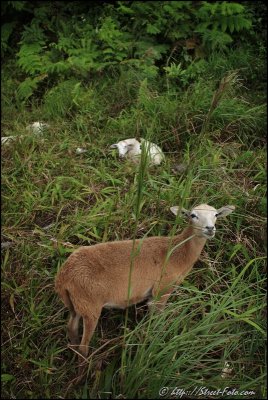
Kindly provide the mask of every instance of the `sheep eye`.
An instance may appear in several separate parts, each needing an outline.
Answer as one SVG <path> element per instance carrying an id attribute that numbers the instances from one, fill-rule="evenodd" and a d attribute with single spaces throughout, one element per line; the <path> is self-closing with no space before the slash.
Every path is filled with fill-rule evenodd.
<path id="1" fill-rule="evenodd" d="M 219 213 L 217 213 L 216 212 L 215 217 L 218 217 Z"/>
<path id="2" fill-rule="evenodd" d="M 192 217 L 190 218 L 196 218 L 198 217 L 194 214 L 189 215 Z"/>

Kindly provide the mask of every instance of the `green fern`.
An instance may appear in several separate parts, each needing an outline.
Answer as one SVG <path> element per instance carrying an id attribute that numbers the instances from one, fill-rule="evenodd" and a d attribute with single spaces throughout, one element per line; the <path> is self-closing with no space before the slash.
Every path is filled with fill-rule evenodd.
<path id="1" fill-rule="evenodd" d="M 16 14 L 25 10 L 33 17 L 22 29 L 17 55 L 17 64 L 28 80 L 21 84 L 19 97 L 28 99 L 38 88 L 40 81 L 37 76 L 48 74 L 48 82 L 60 82 L 73 76 L 79 81 L 86 81 L 89 75 L 105 70 L 126 67 L 138 69 L 142 77 L 154 78 L 164 66 L 171 79 L 178 77 L 184 85 L 193 78 L 187 69 L 193 62 L 194 57 L 205 57 L 204 46 L 208 55 L 217 49 L 226 50 L 233 40 L 236 32 L 244 33 L 250 30 L 252 22 L 246 6 L 240 3 L 223 1 L 215 2 L 200 1 L 194 4 L 190 1 L 166 1 L 128 2 L 118 1 L 114 5 L 104 3 L 101 8 L 94 3 L 90 7 L 82 2 L 67 3 L 55 2 L 38 2 L 33 7 L 31 2 L 4 2 L 3 14 L 16 10 Z M 15 22 L 8 22 L 2 26 L 2 35 L 1 50 L 5 53 L 15 30 Z M 187 42 L 194 42 L 194 56 L 189 50 Z M 176 55 L 171 47 L 175 41 Z M 170 61 L 174 63 L 173 67 L 168 66 Z M 181 71 L 175 69 L 181 64 Z"/>
<path id="2" fill-rule="evenodd" d="M 60 61 L 53 63 L 54 62 L 48 63 L 48 64 L 46 68 L 47 73 L 52 75 L 53 74 L 60 75 L 64 75 L 64 73 L 68 72 L 70 69 L 69 65 L 64 61 Z"/>
<path id="3" fill-rule="evenodd" d="M 252 24 L 251 20 L 245 13 L 245 8 L 242 4 L 226 2 L 218 2 L 214 3 L 202 2 L 203 3 L 197 13 L 197 17 L 199 18 L 200 22 L 196 29 L 197 32 L 201 32 L 209 29 L 215 30 L 219 29 L 219 31 L 224 32 L 229 31 L 230 33 L 242 31 L 240 30 L 244 29 L 249 30 Z"/>
<path id="4" fill-rule="evenodd" d="M 10 48 L 8 44 L 9 39 L 14 30 L 14 29 L 17 24 L 16 22 L 8 22 L 10 23 L 6 23 L 1 26 L 1 51 L 2 57 L 6 51 Z"/>
<path id="5" fill-rule="evenodd" d="M 233 42 L 233 41 L 232 37 L 228 34 L 224 32 L 219 31 L 215 29 L 211 30 L 208 29 L 201 31 L 203 39 L 203 44 L 211 49 L 212 51 L 217 50 L 222 50 L 226 49 L 229 44 Z"/>
<path id="6" fill-rule="evenodd" d="M 34 92 L 37 88 L 40 80 L 37 76 L 37 78 L 32 78 L 28 77 L 19 85 L 17 93 L 18 95 L 18 99 L 24 101 L 28 99 L 32 96 Z"/>
<path id="7" fill-rule="evenodd" d="M 9 6 L 14 9 L 18 11 L 21 11 L 26 8 L 25 7 L 27 2 L 25 1 L 8 1 L 4 3 L 7 3 L 7 6 Z"/>
<path id="8" fill-rule="evenodd" d="M 42 51 L 42 46 L 46 43 L 42 42 L 35 42 L 37 43 L 27 44 L 22 44 L 22 45 L 18 54 L 18 64 L 24 72 L 28 73 L 30 75 L 35 75 L 36 73 L 40 73 L 44 71 L 45 70 L 45 66 L 40 55 Z"/>

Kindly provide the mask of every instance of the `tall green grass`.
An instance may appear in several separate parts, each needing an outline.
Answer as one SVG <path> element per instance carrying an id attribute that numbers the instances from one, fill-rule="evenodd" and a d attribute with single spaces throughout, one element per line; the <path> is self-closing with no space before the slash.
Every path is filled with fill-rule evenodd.
<path id="1" fill-rule="evenodd" d="M 61 100 L 51 94 L 44 106 L 32 103 L 32 109 L 17 109 L 6 98 L 3 119 L 6 134 L 21 134 L 29 122 L 39 119 L 46 119 L 52 126 L 43 137 L 28 136 L 2 148 L 2 242 L 10 242 L 2 251 L 2 398 L 160 398 L 159 390 L 166 386 L 170 394 L 175 387 L 190 391 L 196 387 L 205 387 L 211 390 L 228 387 L 256 392 L 249 398 L 266 398 L 265 333 L 265 261 L 266 183 L 264 135 L 265 122 L 263 105 L 248 98 L 248 92 L 234 81 L 212 109 L 211 105 L 219 80 L 209 75 L 201 77 L 186 89 L 172 86 L 168 92 L 158 83 L 122 73 L 116 80 L 105 76 L 102 81 L 82 89 L 77 103 L 56 114 L 52 102 Z M 65 335 L 67 312 L 54 292 L 54 278 L 57 270 L 76 247 L 112 240 L 143 238 L 147 235 L 171 235 L 184 228 L 184 220 L 172 218 L 168 207 L 175 205 L 190 207 L 204 202 L 219 207 L 226 204 L 234 204 L 237 210 L 225 221 L 219 222 L 215 239 L 207 244 L 199 261 L 181 286 L 176 288 L 165 310 L 159 315 L 149 315 L 144 304 L 123 311 L 104 310 L 91 343 L 86 381 L 78 387 L 73 384 L 77 371 L 75 355 L 68 347 Z M 139 166 L 120 161 L 109 145 L 120 139 L 134 136 L 147 138 L 162 146 L 167 160 L 159 167 L 148 168 L 145 158 Z M 229 362 L 232 373 L 226 378 L 221 377 L 225 362 Z M 76 155 L 76 147 L 86 147 L 87 153 Z M 8 80 L 5 95 L 13 85 Z M 246 398 L 234 394 L 227 398 Z M 183 170 L 175 169 L 179 164 L 184 166 Z"/>

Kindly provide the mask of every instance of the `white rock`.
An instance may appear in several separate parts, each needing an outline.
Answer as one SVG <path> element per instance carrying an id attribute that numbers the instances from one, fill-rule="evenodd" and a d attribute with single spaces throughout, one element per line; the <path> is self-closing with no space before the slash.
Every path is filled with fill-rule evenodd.
<path id="1" fill-rule="evenodd" d="M 87 152 L 87 150 L 82 148 L 79 148 L 79 146 L 76 150 L 76 154 L 82 154 L 86 152 Z"/>

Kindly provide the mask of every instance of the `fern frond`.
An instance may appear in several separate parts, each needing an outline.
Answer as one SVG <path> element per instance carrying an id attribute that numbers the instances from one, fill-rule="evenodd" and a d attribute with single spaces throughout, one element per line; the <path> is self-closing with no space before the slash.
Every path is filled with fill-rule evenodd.
<path id="1" fill-rule="evenodd" d="M 19 100 L 25 101 L 31 97 L 33 93 L 37 88 L 39 80 L 36 78 L 26 78 L 19 86 L 17 91 Z"/>
<path id="2" fill-rule="evenodd" d="M 1 26 L 1 53 L 4 54 L 4 53 L 8 48 L 9 47 L 8 44 L 9 39 L 14 30 L 14 29 L 17 24 L 17 22 L 9 22 L 11 23 L 6 23 Z"/>

